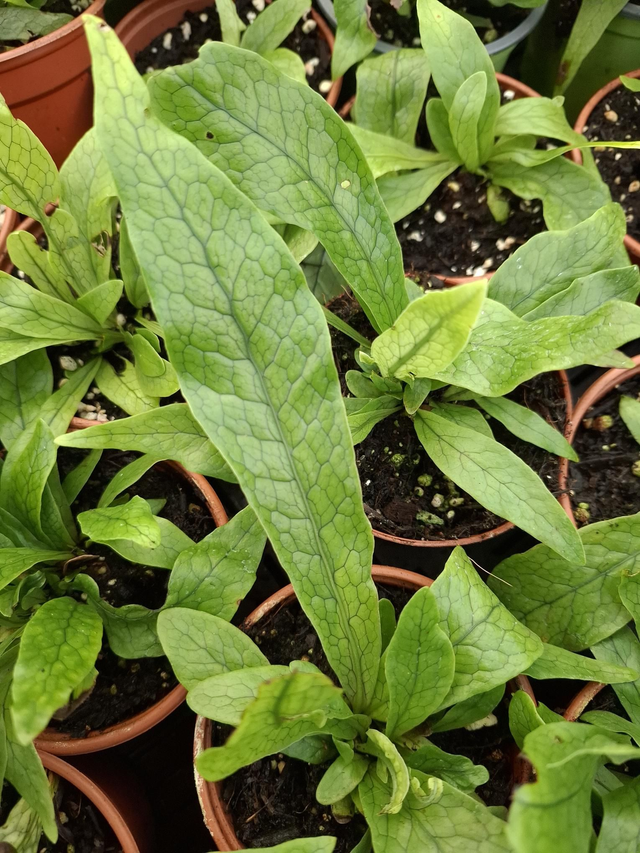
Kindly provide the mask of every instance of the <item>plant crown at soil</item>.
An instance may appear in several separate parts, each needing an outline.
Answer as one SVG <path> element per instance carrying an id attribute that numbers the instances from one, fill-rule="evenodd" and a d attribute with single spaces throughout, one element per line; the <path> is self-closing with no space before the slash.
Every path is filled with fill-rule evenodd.
<path id="1" fill-rule="evenodd" d="M 195 709 L 236 728 L 226 744 L 202 753 L 197 766 L 206 779 L 219 780 L 257 759 L 283 751 L 309 762 L 333 761 L 319 785 L 318 797 L 345 819 L 357 809 L 367 818 L 371 832 L 360 849 L 382 851 L 417 849 L 423 838 L 446 838 L 450 850 L 464 850 L 471 836 L 480 851 L 508 850 L 504 822 L 470 795 L 488 774 L 461 756 L 450 756 L 428 743 L 428 732 L 484 719 L 500 700 L 507 679 L 538 665 L 540 677 L 566 677 L 583 659 L 544 643 L 503 608 L 458 547 L 432 589 L 420 589 L 405 607 L 397 623 L 389 607 L 378 602 L 371 576 L 372 535 L 363 510 L 350 433 L 324 318 L 285 242 L 232 182 L 192 144 L 159 121 L 149 109 L 149 94 L 115 35 L 96 18 L 86 23 L 97 98 L 96 137 L 113 173 L 134 246 L 188 404 L 206 434 L 228 461 L 294 586 L 296 595 L 318 634 L 340 687 L 307 660 L 274 667 L 245 633 L 214 614 L 184 605 L 166 609 L 157 617 L 160 640 Z M 374 293 L 376 265 L 361 248 L 355 281 L 372 297 L 372 313 L 383 328 L 392 302 Z M 638 677 L 638 671 L 593 661 L 586 663 L 594 677 L 625 681 Z M 185 194 L 160 175 L 164 164 L 177 163 L 191 181 Z M 339 184 L 359 180 L 373 187 L 355 149 L 355 173 L 338 164 Z M 230 61 L 246 61 L 234 48 L 217 44 L 215 52 L 225 60 L 210 66 L 226 74 Z M 323 839 L 295 841 L 296 851 L 331 849 Z M 384 211 L 373 188 L 361 202 L 382 219 Z M 273 70 L 258 57 L 251 57 L 252 68 L 273 79 Z M 351 142 L 340 123 L 335 126 L 347 150 Z M 482 301 L 485 285 L 466 291 Z"/>

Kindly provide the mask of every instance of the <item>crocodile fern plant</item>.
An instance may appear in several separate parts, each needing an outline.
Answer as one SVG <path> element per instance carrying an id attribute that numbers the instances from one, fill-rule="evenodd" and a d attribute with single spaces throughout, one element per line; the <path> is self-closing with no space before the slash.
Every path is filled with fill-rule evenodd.
<path id="1" fill-rule="evenodd" d="M 93 130 L 88 132 L 74 148 L 59 172 L 43 145 L 24 123 L 15 119 L 0 96 L 0 151 L 4 165 L 0 179 L 0 201 L 41 224 L 47 244 L 44 249 L 29 231 L 16 231 L 6 240 L 10 256 L 21 277 L 0 271 L 0 364 L 5 364 L 24 354 L 47 347 L 72 345 L 82 341 L 93 345 L 100 363 L 95 380 L 103 394 L 127 413 L 136 414 L 156 407 L 160 399 L 176 393 L 178 385 L 174 370 L 161 354 L 161 329 L 140 310 L 135 321 L 121 312 L 122 305 L 129 314 L 148 306 L 148 294 L 129 242 L 125 220 L 117 224 L 115 190 L 109 171 L 96 146 Z M 113 267 L 113 247 L 118 244 L 118 276 Z"/>
<path id="2" fill-rule="evenodd" d="M 448 850 L 467 850 L 471 839 L 479 850 L 508 850 L 504 822 L 470 794 L 486 775 L 480 767 L 433 749 L 426 736 L 443 711 L 476 720 L 486 714 L 503 692 L 505 680 L 525 669 L 540 677 L 575 671 L 577 656 L 544 644 L 515 620 L 479 578 L 460 548 L 455 550 L 443 575 L 428 589 L 419 590 L 404 608 L 397 625 L 387 606 L 380 606 L 371 576 L 372 534 L 363 510 L 352 444 L 323 314 L 287 246 L 244 195 L 190 143 L 163 125 L 149 110 L 149 94 L 114 34 L 100 20 L 87 21 L 97 101 L 97 138 L 114 175 L 135 248 L 184 393 L 203 431 L 227 460 L 291 580 L 300 603 L 319 637 L 339 686 L 304 660 L 275 668 L 237 627 L 185 605 L 166 609 L 157 619 L 161 642 L 190 691 L 192 704 L 237 728 L 226 744 L 202 753 L 197 766 L 206 779 L 222 779 L 244 765 L 286 748 L 308 758 L 310 746 L 331 762 L 318 795 L 342 814 L 361 810 L 371 829 L 359 850 L 407 850 L 427 839 L 447 838 Z M 191 176 L 186 198 L 160 172 L 166 162 L 180 163 L 181 173 Z M 296 841 L 296 850 L 331 850 L 330 841 L 314 839 Z M 629 681 L 637 672 L 613 666 L 606 675 Z M 591 671 L 606 676 L 599 662 L 590 662 Z M 125 156 L 134 171 L 121 169 Z M 439 760 L 447 769 L 435 772 Z"/>
<path id="3" fill-rule="evenodd" d="M 478 405 L 522 438 L 560 455 L 572 453 L 562 436 L 540 418 L 503 397 L 525 380 L 542 372 L 605 359 L 614 348 L 638 336 L 639 310 L 632 304 L 638 291 L 638 271 L 628 266 L 613 270 L 625 227 L 622 211 L 610 204 L 570 230 L 539 235 L 502 266 L 490 285 L 480 282 L 445 292 L 420 293 L 405 283 L 399 243 L 371 171 L 348 127 L 317 94 L 276 72 L 260 57 L 220 43 L 207 45 L 193 63 L 161 72 L 149 82 L 152 112 L 193 144 L 274 221 L 285 224 L 310 249 L 318 238 L 358 300 L 377 336 L 373 341 L 359 336 L 361 373 L 350 378 L 359 395 L 348 403 L 355 439 L 361 441 L 377 420 L 407 412 L 428 455 L 450 480 L 491 511 L 510 520 L 571 559 L 582 560 L 582 549 L 575 531 L 539 477 L 520 459 L 493 438 Z M 121 427 L 106 425 L 76 439 L 81 442 L 121 441 L 125 430 L 135 442 L 136 420 Z M 267 109 L 255 96 L 257 80 L 275 91 Z M 192 404 L 193 414 L 206 433 L 206 425 Z M 616 353 L 608 363 L 628 363 Z M 231 93 L 243 91 L 241 100 Z"/>

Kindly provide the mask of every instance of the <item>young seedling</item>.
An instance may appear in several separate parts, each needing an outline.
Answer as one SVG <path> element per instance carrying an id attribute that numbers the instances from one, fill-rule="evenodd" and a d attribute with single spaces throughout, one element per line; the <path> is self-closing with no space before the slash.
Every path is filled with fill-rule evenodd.
<path id="1" fill-rule="evenodd" d="M 285 244 L 241 192 L 191 144 L 159 122 L 148 109 L 148 93 L 117 39 L 101 21 L 86 22 L 97 94 L 97 137 L 115 177 L 133 242 L 185 394 L 202 428 L 228 461 L 291 580 L 298 599 L 316 631 L 340 687 L 306 660 L 274 667 L 244 633 L 215 616 L 179 605 L 158 616 L 158 632 L 178 675 L 190 691 L 190 704 L 237 728 L 227 743 L 201 754 L 197 768 L 207 779 L 222 779 L 249 762 L 295 747 L 298 756 L 321 743 L 323 756 L 332 760 L 317 795 L 341 813 L 358 809 L 368 821 L 371 834 L 360 849 L 399 852 L 446 838 L 448 850 L 468 850 L 470 838 L 478 851 L 508 850 L 502 821 L 470 794 L 486 775 L 482 768 L 433 748 L 426 735 L 455 711 L 458 726 L 484 718 L 500 699 L 506 679 L 541 662 L 556 677 L 574 666 L 575 655 L 548 647 L 515 620 L 480 579 L 461 549 L 456 549 L 433 587 L 416 592 L 394 625 L 388 606 L 380 607 L 371 577 L 372 538 L 362 505 L 350 435 L 322 311 Z M 170 183 L 160 179 L 158 167 L 171 158 L 191 177 L 187 208 L 174 196 Z M 162 242 L 157 221 L 143 212 L 152 197 L 152 207 L 170 218 L 173 240 Z M 296 851 L 318 851 L 317 838 L 296 841 Z M 172 286 L 156 272 L 170 262 L 175 272 Z M 125 150 L 135 167 L 129 176 L 118 166 Z M 636 677 L 636 671 L 617 667 L 614 674 L 622 680 Z"/>

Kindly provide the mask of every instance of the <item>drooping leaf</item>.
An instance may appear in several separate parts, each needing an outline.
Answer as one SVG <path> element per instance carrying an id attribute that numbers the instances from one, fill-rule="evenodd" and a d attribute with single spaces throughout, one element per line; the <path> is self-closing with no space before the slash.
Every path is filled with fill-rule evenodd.
<path id="1" fill-rule="evenodd" d="M 348 417 L 348 422 L 354 446 L 364 440 L 376 424 L 385 418 L 399 412 L 401 407 L 397 399 L 388 395 L 383 395 L 372 399 L 362 398 L 344 398 L 345 405 Z"/>
<path id="2" fill-rule="evenodd" d="M 148 114 L 148 93 L 116 36 L 95 20 L 87 24 L 96 84 L 98 136 L 114 173 L 135 252 L 153 296 L 154 309 L 166 336 L 167 349 L 180 379 L 182 391 L 199 423 L 222 449 L 294 585 L 297 596 L 322 639 L 326 655 L 357 710 L 365 706 L 373 690 L 379 658 L 380 640 L 376 591 L 370 577 L 372 534 L 364 512 L 354 456 L 323 313 L 284 243 L 233 184 L 186 141 Z M 251 67 L 306 104 L 307 89 L 279 76 L 256 55 L 211 42 L 191 66 L 208 78 L 207 97 L 215 98 L 215 80 L 226 70 Z M 157 172 L 166 157 L 178 159 L 194 178 L 189 190 L 188 212 Z M 163 216 L 156 220 L 146 214 L 150 192 Z M 138 148 L 132 161 L 128 139 L 133 132 Z M 167 75 L 161 85 L 170 87 L 180 78 Z M 339 121 L 329 107 L 328 123 Z M 163 271 L 172 268 L 172 286 Z M 291 140 L 294 127 L 287 127 L 286 136 Z M 362 182 L 359 199 L 368 193 Z"/>
<path id="3" fill-rule="evenodd" d="M 84 679 L 94 666 L 102 644 L 102 622 L 93 609 L 68 597 L 50 599 L 31 617 L 22 634 L 17 662 L 14 669 L 11 712 L 18 743 L 26 745 L 44 729 L 53 713 L 67 702 L 71 691 Z"/>
<path id="4" fill-rule="evenodd" d="M 92 450 L 66 475 L 61 485 L 67 502 L 71 505 L 76 499 L 88 481 L 100 460 L 102 455 L 102 450 Z"/>
<path id="5" fill-rule="evenodd" d="M 542 652 L 543 645 L 535 634 L 517 621 L 511 613 L 502 605 L 480 577 L 461 548 L 457 547 L 447 561 L 445 568 L 430 588 L 436 598 L 440 615 L 440 625 L 451 641 L 455 655 L 455 673 L 451 689 L 440 706 L 447 707 L 479 693 L 485 693 L 525 670 Z"/>
<path id="6" fill-rule="evenodd" d="M 383 201 L 392 221 L 397 222 L 422 206 L 433 192 L 459 165 L 455 162 L 447 159 L 433 162 L 429 167 L 399 174 L 386 174 L 378 180 L 378 187 Z"/>
<path id="7" fill-rule="evenodd" d="M 376 44 L 377 35 L 370 23 L 370 12 L 367 0 L 336 0 L 334 7 L 337 23 L 336 38 L 332 58 L 332 76 L 334 80 L 344 75 L 349 68 L 369 55 Z"/>
<path id="8" fill-rule="evenodd" d="M 495 440 L 445 419 L 436 414 L 421 409 L 417 412 L 414 423 L 419 438 L 429 456 L 443 473 L 490 511 L 509 520 L 558 552 L 579 563 L 583 560 L 582 546 L 575 529 L 561 507 L 538 476 L 521 459 Z"/>
<path id="9" fill-rule="evenodd" d="M 623 574 L 635 575 L 640 564 L 640 514 L 583 526 L 578 533 L 583 544 L 586 559 L 584 563 L 564 560 L 545 545 L 538 545 L 524 553 L 507 558 L 493 572 L 497 579 L 489 578 L 489 585 L 514 615 L 547 642 L 574 651 L 581 651 L 603 640 L 624 626 L 630 619 L 630 614 L 621 602 L 618 591 Z"/>
<path id="10" fill-rule="evenodd" d="M 316 234 L 340 272 L 344 275 L 373 324 L 379 331 L 389 327 L 407 304 L 400 247 L 370 170 L 348 128 L 319 94 L 281 74 L 259 56 L 219 43 L 205 45 L 196 61 L 167 70 L 149 81 L 153 109 L 161 119 L 188 139 L 262 209 Z M 264 80 L 276 95 L 269 101 L 277 120 L 255 121 L 260 114 L 257 96 L 257 81 Z M 228 76 L 233 75 L 234 86 L 243 92 L 243 99 L 229 99 Z M 249 157 L 243 158 L 246 168 L 241 169 L 235 152 L 240 145 Z M 306 116 L 312 112 L 315 117 L 312 133 Z M 187 97 L 190 121 L 184 121 Z"/>
<path id="11" fill-rule="evenodd" d="M 479 396 L 474 398 L 479 406 L 491 416 L 500 422 L 512 433 L 528 443 L 533 444 L 559 456 L 578 461 L 578 457 L 575 451 L 559 430 L 553 427 L 542 417 L 532 410 L 504 397 L 483 397 Z"/>
<path id="12" fill-rule="evenodd" d="M 529 677 L 540 679 L 567 679 L 594 680 L 609 683 L 630 682 L 640 678 L 640 671 L 612 663 L 600 662 L 584 655 L 576 654 L 560 647 L 545 643 L 542 655 L 527 668 L 526 673 Z"/>
<path id="13" fill-rule="evenodd" d="M 515 99 L 502 105 L 498 112 L 495 130 L 496 136 L 502 136 L 513 137 L 522 134 L 533 134 L 538 137 L 546 137 L 563 141 L 568 143 L 583 142 L 584 138 L 572 128 L 567 119 L 562 98 L 530 97 Z"/>
<path id="14" fill-rule="evenodd" d="M 488 781 L 489 774 L 485 767 L 476 765 L 468 758 L 462 755 L 450 754 L 431 743 L 427 742 L 415 751 L 403 750 L 402 754 L 409 767 L 428 775 L 436 776 L 446 782 L 467 793 L 474 791 L 477 786 L 482 785 Z"/>
<path id="15" fill-rule="evenodd" d="M 56 817 L 46 772 L 43 767 L 42 762 L 33 744 L 22 745 L 17 742 L 10 712 L 5 703 L 4 716 L 4 727 L 6 731 L 6 747 L 7 751 L 6 778 L 23 798 L 38 816 L 42 824 L 42 828 L 49 839 L 54 840 L 58 837 Z"/>
<path id="16" fill-rule="evenodd" d="M 376 758 L 378 775 L 391 780 L 391 791 L 389 799 L 381 809 L 381 813 L 395 814 L 401 810 L 406 796 L 409 790 L 411 777 L 408 768 L 395 744 L 386 735 L 371 727 L 367 732 L 367 741 L 359 745 L 359 750 Z"/>
<path id="17" fill-rule="evenodd" d="M 246 29 L 241 37 L 240 46 L 246 50 L 262 54 L 276 50 L 293 30 L 298 21 L 310 8 L 310 0 L 278 0 L 267 5 L 264 9 Z"/>
<path id="18" fill-rule="evenodd" d="M 221 455 L 209 440 L 186 404 L 175 403 L 145 413 L 107 423 L 97 425 L 92 428 L 61 436 L 57 440 L 57 444 L 70 447 L 128 450 L 157 455 L 180 462 L 187 470 L 230 482 L 234 481 L 233 475 Z"/>

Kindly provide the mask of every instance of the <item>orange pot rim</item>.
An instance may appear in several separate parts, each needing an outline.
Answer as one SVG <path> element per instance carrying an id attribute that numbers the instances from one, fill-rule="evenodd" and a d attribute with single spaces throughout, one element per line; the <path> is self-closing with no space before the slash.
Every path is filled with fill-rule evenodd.
<path id="1" fill-rule="evenodd" d="M 208 783 L 198 774 L 195 764 L 197 757 L 212 744 L 213 721 L 199 715 L 196 720 L 193 752 L 195 785 L 205 824 L 219 851 L 232 851 L 246 849 L 237 838 L 232 821 L 222 797 L 220 783 Z M 375 582 L 415 590 L 432 585 L 432 579 L 410 571 L 387 566 L 374 564 L 372 568 L 372 575 Z M 242 625 L 243 629 L 251 627 L 271 613 L 292 602 L 297 598 L 290 583 L 272 595 L 247 616 Z M 530 777 L 531 769 L 526 761 L 518 761 L 514 767 L 514 784 L 522 783 Z M 521 674 L 509 684 L 512 690 L 523 689 L 537 704 L 529 679 Z"/>
<path id="2" fill-rule="evenodd" d="M 617 386 L 640 373 L 640 355 L 631 358 L 635 365 L 633 368 L 615 368 L 608 371 L 598 378 L 583 394 L 575 405 L 571 419 L 567 423 L 567 427 L 565 431 L 565 437 L 572 446 L 584 418 L 590 408 L 614 390 Z M 560 474 L 562 490 L 559 500 L 563 507 L 573 522 L 577 526 L 573 512 L 568 486 L 569 459 L 561 458 Z"/>
<path id="3" fill-rule="evenodd" d="M 78 769 L 57 756 L 43 751 L 39 751 L 39 756 L 45 769 L 54 773 L 80 791 L 96 807 L 108 824 L 122 847 L 122 853 L 140 853 L 138 845 L 124 818 L 113 802 L 102 789 L 101 787 Z"/>
<path id="4" fill-rule="evenodd" d="M 103 729 L 90 732 L 85 738 L 76 738 L 49 727 L 36 738 L 35 744 L 40 751 L 60 756 L 81 755 L 97 752 L 122 744 L 144 733 L 159 723 L 180 706 L 186 697 L 186 689 L 180 683 L 168 693 L 151 706 L 128 719 Z M 199 492 L 218 528 L 228 522 L 228 517 L 218 496 L 206 478 L 201 475 L 190 472 L 177 462 L 169 460 L 157 463 L 158 466 L 169 466 Z M 97 422 L 74 418 L 69 431 L 97 426 Z"/>
<path id="5" fill-rule="evenodd" d="M 582 129 L 586 126 L 593 111 L 597 105 L 613 91 L 621 86 L 620 75 L 619 75 L 595 93 L 587 102 L 580 112 L 574 126 L 575 131 L 582 134 Z M 630 254 L 636 258 L 640 258 L 640 241 L 636 239 L 627 233 L 624 238 L 624 243 L 625 247 Z M 580 149 L 573 149 L 569 154 L 572 160 L 579 165 L 582 165 L 582 155 Z M 640 77 L 640 68 L 624 75 L 632 78 L 636 78 Z"/>
<path id="6" fill-rule="evenodd" d="M 133 9 L 116 25 L 115 31 L 129 51 L 129 43 L 133 37 L 146 30 L 149 19 L 155 17 L 157 12 L 165 12 L 169 9 L 180 9 L 184 7 L 186 11 L 195 11 L 213 6 L 216 0 L 206 0 L 202 2 L 195 0 L 190 4 L 185 4 L 184 0 L 145 0 Z M 335 40 L 333 32 L 325 20 L 313 7 L 310 11 L 312 18 L 316 24 L 322 39 L 326 41 L 332 55 L 334 48 Z M 332 82 L 331 90 L 324 96 L 330 106 L 335 107 L 340 94 L 343 82 L 342 76 Z"/>

